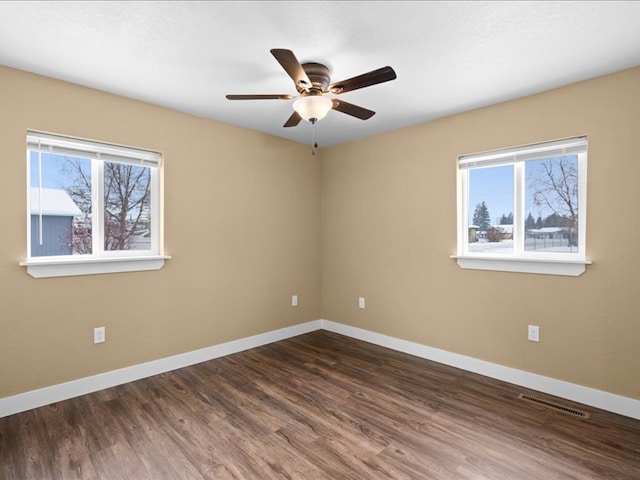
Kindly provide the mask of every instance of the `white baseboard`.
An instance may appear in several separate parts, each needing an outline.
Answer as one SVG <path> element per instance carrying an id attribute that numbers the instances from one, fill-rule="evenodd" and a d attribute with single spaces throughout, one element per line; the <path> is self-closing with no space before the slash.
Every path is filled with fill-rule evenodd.
<path id="1" fill-rule="evenodd" d="M 68 399 L 181 368 L 289 338 L 316 330 L 323 329 L 405 353 L 549 394 L 640 420 L 640 400 L 633 399 L 512 368 L 385 335 L 327 320 L 317 320 L 309 322 L 153 361 L 0 399 L 0 418 Z"/>
<path id="2" fill-rule="evenodd" d="M 405 353 L 482 375 L 569 400 L 640 420 L 640 401 L 630 398 L 524 371 L 435 348 L 358 328 L 326 320 L 320 320 L 323 329 Z"/>
<path id="3" fill-rule="evenodd" d="M 321 320 L 309 322 L 197 350 L 84 378 L 0 399 L 0 418 L 68 399 L 174 370 L 260 346 L 316 330 L 321 329 Z"/>

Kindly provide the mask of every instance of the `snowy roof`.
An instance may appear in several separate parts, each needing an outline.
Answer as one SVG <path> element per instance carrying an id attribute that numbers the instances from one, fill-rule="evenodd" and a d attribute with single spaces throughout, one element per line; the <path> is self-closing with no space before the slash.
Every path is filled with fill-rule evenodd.
<path id="1" fill-rule="evenodd" d="M 31 214 L 40 214 L 50 216 L 81 216 L 82 212 L 66 191 L 61 189 L 37 188 L 30 188 L 30 208 Z M 42 212 L 40 212 L 40 198 L 39 193 L 41 189 L 42 195 Z"/>

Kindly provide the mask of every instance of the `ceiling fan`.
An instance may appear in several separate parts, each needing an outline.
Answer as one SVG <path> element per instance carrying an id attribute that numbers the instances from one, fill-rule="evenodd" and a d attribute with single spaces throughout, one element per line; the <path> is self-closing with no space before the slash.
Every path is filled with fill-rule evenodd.
<path id="1" fill-rule="evenodd" d="M 376 112 L 344 101 L 333 96 L 396 79 L 396 73 L 389 65 L 340 82 L 331 82 L 329 69 L 324 65 L 312 62 L 300 64 L 293 52 L 286 49 L 271 49 L 270 51 L 294 82 L 298 95 L 284 94 L 234 94 L 225 96 L 230 100 L 290 100 L 296 98 L 293 104 L 294 112 L 282 127 L 293 127 L 299 124 L 302 119 L 306 120 L 313 124 L 325 117 L 328 112 L 332 109 L 363 120 L 371 118 Z M 330 98 L 327 94 L 332 94 Z"/>

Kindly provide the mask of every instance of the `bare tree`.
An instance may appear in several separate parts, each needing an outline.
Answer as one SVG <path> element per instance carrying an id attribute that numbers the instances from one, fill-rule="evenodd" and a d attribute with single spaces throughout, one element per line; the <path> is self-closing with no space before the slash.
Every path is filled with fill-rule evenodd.
<path id="1" fill-rule="evenodd" d="M 104 249 L 109 251 L 130 249 L 133 240 L 148 228 L 148 220 L 150 196 L 150 173 L 148 168 L 127 164 L 104 162 Z M 92 208 L 92 181 L 90 164 L 80 159 L 68 158 L 64 168 L 66 174 L 74 180 L 65 189 L 84 214 L 84 219 L 76 222 L 73 229 L 72 240 L 74 253 L 92 253 L 92 230 L 91 226 Z"/>
<path id="2" fill-rule="evenodd" d="M 576 230 L 578 223 L 578 169 L 575 157 L 565 156 L 545 160 L 539 163 L 540 168 L 527 178 L 527 188 L 533 192 L 533 201 L 537 207 L 551 210 L 555 215 L 564 219 L 564 227 L 570 228 L 573 233 L 571 240 L 571 244 L 577 244 Z"/>
<path id="3" fill-rule="evenodd" d="M 76 158 L 65 158 L 65 162 L 62 170 L 67 179 L 72 179 L 72 183 L 64 188 L 74 201 L 81 211 L 84 216 L 80 219 L 74 219 L 74 222 L 68 234 L 68 241 L 72 246 L 72 250 L 73 254 L 92 254 L 92 227 L 91 218 L 92 214 L 91 177 L 91 166 L 89 161 Z"/>
<path id="4" fill-rule="evenodd" d="M 150 193 L 150 173 L 148 168 L 126 164 L 114 163 L 105 163 L 104 167 L 105 187 L 105 250 L 125 250 L 129 248 L 134 237 L 141 234 L 147 226 L 149 209 Z"/>

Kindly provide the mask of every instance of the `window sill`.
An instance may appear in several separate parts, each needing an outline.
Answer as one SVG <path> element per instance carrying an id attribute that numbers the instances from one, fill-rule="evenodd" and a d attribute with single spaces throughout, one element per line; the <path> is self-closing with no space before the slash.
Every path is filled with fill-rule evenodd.
<path id="1" fill-rule="evenodd" d="M 580 276 L 586 269 L 586 265 L 593 263 L 589 260 L 534 259 L 506 257 L 486 256 L 465 256 L 453 255 L 450 257 L 456 259 L 459 266 L 464 269 L 486 270 L 497 271 L 541 274 L 571 276 Z"/>
<path id="2" fill-rule="evenodd" d="M 31 260 L 24 262 L 20 262 L 20 266 L 26 267 L 29 275 L 35 278 L 42 278 L 83 275 L 115 273 L 125 272 L 157 270 L 163 267 L 166 260 L 170 259 L 170 256 L 160 255 L 149 256 L 104 258 L 62 259 Z"/>

